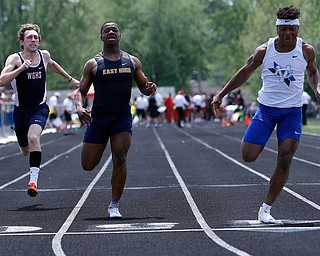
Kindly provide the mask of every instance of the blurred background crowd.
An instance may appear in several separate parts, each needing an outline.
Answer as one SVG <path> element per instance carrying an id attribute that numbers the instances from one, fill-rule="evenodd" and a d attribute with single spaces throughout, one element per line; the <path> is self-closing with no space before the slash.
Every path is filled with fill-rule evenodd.
<path id="1" fill-rule="evenodd" d="M 167 91 L 160 91 L 156 95 L 149 97 L 134 92 L 131 101 L 131 110 L 133 118 L 133 127 L 160 127 L 165 124 L 174 124 L 181 128 L 190 127 L 195 123 L 208 122 L 220 122 L 222 126 L 235 126 L 238 122 L 248 126 L 257 109 L 257 102 L 245 102 L 243 95 L 241 90 L 237 90 L 225 96 L 223 100 L 221 110 L 219 116 L 215 116 L 210 105 L 214 94 L 200 93 L 191 93 L 187 91 L 180 90 L 176 92 L 171 90 Z M 65 90 L 59 91 L 49 91 L 47 101 L 50 111 L 46 129 L 50 129 L 56 132 L 60 132 L 66 135 L 72 135 L 76 129 L 82 127 L 79 122 L 74 103 L 75 91 Z M 11 90 L 2 90 L 0 100 L 0 138 L 14 135 L 13 126 L 13 118 L 12 116 L 15 96 Z M 304 92 L 303 121 L 303 125 L 307 125 L 307 118 L 319 118 L 319 109 L 317 104 L 313 101 L 308 93 Z M 86 107 L 90 110 L 94 97 L 94 91 L 91 87 L 86 102 Z"/>

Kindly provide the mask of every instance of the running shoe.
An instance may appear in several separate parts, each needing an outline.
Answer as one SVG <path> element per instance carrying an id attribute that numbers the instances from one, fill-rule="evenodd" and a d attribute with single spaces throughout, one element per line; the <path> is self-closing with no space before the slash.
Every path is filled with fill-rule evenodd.
<path id="1" fill-rule="evenodd" d="M 270 209 L 268 210 L 262 208 L 264 207 L 260 207 L 258 215 L 258 220 L 263 223 L 279 223 L 271 216 L 270 212 Z"/>
<path id="2" fill-rule="evenodd" d="M 113 204 L 111 203 L 108 208 L 109 219 L 110 218 L 122 218 L 122 216 L 119 211 L 119 205 L 117 204 Z"/>
<path id="3" fill-rule="evenodd" d="M 28 189 L 27 192 L 29 196 L 33 197 L 37 196 L 38 192 L 38 190 L 35 183 L 33 182 L 32 182 L 28 185 Z"/>

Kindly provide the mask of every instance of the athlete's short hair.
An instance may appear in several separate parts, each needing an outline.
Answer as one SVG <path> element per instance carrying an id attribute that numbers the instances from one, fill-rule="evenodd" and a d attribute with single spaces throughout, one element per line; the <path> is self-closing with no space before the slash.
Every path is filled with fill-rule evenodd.
<path id="1" fill-rule="evenodd" d="M 293 5 L 289 6 L 287 6 L 279 9 L 276 14 L 278 19 L 295 19 L 299 18 L 300 14 L 300 9 L 299 9 Z"/>

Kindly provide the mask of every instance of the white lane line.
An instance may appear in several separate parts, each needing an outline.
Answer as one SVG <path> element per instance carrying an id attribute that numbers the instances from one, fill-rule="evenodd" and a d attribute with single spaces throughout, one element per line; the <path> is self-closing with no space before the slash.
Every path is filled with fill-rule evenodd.
<path id="1" fill-rule="evenodd" d="M 156 130 L 157 129 L 153 129 L 153 130 L 158 141 L 162 149 L 171 168 L 188 202 L 195 217 L 200 226 L 210 239 L 219 245 L 227 250 L 241 256 L 247 255 L 251 255 L 239 249 L 234 247 L 223 240 L 218 236 L 212 230 L 206 222 L 196 204 L 185 183 L 179 173 L 173 161 L 172 160 L 170 155 L 166 149 L 161 139 Z"/>
<path id="2" fill-rule="evenodd" d="M 272 226 L 264 225 L 266 226 L 240 227 L 236 227 L 214 228 L 210 230 L 215 231 L 228 231 L 232 232 L 233 231 L 237 232 L 241 231 L 262 232 L 266 231 L 267 232 L 276 232 L 280 233 L 297 232 L 318 231 L 320 230 L 320 226 L 276 226 Z M 157 233 L 173 233 L 196 232 L 203 232 L 203 229 L 196 229 L 192 228 L 190 229 L 163 229 L 141 230 L 132 230 L 100 231 L 87 231 L 71 232 L 67 232 L 64 234 L 65 236 L 92 235 L 121 234 L 134 234 Z M 40 236 L 52 236 L 58 233 L 51 233 L 47 232 L 41 233 L 31 232 L 33 233 L 0 233 L 0 237 L 15 236 L 33 236 L 31 237 Z"/>
<path id="3" fill-rule="evenodd" d="M 60 229 L 54 237 L 52 241 L 52 248 L 55 254 L 55 255 L 62 256 L 66 255 L 63 250 L 61 244 L 62 237 L 63 237 L 71 225 L 80 210 L 90 193 L 94 186 L 103 174 L 105 171 L 110 162 L 111 162 L 112 156 L 110 155 L 105 163 L 102 167 L 101 169 L 96 176 L 89 185 L 80 199 L 77 204 Z"/>
<path id="4" fill-rule="evenodd" d="M 320 164 L 318 163 L 312 162 L 295 156 L 293 158 L 294 160 L 319 167 L 320 167 Z M 215 132 L 208 132 L 210 133 L 230 139 L 238 142 L 241 143 L 241 139 L 235 138 L 228 135 L 223 135 L 219 133 Z M 278 153 L 276 150 L 266 147 L 265 146 L 264 150 L 271 152 L 275 154 L 279 154 Z M 316 146 L 306 145 L 308 144 L 299 143 L 299 146 L 303 146 L 308 147 L 306 146 L 312 147 L 318 149 L 320 148 L 320 147 Z M 187 135 L 188 133 L 181 131 L 183 133 Z M 274 138 L 270 138 L 272 139 L 276 141 L 278 141 Z M 191 134 L 189 137 L 192 136 Z M 202 129 L 201 129 L 202 131 L 204 130 Z"/>
<path id="5" fill-rule="evenodd" d="M 268 181 L 270 180 L 270 178 L 263 174 L 245 165 L 229 156 L 218 149 L 213 147 L 209 145 L 205 142 L 197 138 L 186 132 L 182 131 L 179 131 L 194 140 L 203 145 L 209 149 L 213 150 L 225 158 L 231 161 L 237 165 L 260 177 Z M 284 190 L 295 197 L 308 204 L 318 210 L 320 210 L 320 206 L 317 204 L 297 193 L 290 189 L 284 186 L 283 190 Z M 303 159 L 296 159 L 301 161 Z M 319 165 L 317 164 L 313 163 L 315 164 L 313 165 Z"/>
<path id="6" fill-rule="evenodd" d="M 19 150 L 19 152 L 4 156 L 0 157 L 0 161 L 8 158 L 20 155 L 22 155 L 22 154 Z M 42 144 L 41 143 L 41 147 L 45 146 L 50 144 L 61 140 L 65 138 L 63 137 L 61 137 L 61 138 L 53 140 L 51 140 Z"/>
<path id="7" fill-rule="evenodd" d="M 62 156 L 67 154 L 73 151 L 78 148 L 83 144 L 81 143 L 79 143 L 79 144 L 75 146 L 70 149 L 69 150 L 57 155 L 51 159 L 40 166 L 40 169 L 44 167 L 54 161 Z M 29 172 L 28 172 L 11 181 L 0 186 L 0 190 L 1 190 L 12 184 L 13 184 L 18 181 L 24 178 L 29 175 Z"/>
<path id="8" fill-rule="evenodd" d="M 25 226 L 0 226 L 0 234 L 3 233 L 12 233 L 25 232 L 29 232 L 38 231 L 42 229 L 41 227 Z"/>
<path id="9" fill-rule="evenodd" d="M 174 226 L 180 224 L 178 223 L 124 223 L 120 224 L 110 224 L 96 225 L 92 227 L 91 228 L 96 231 L 100 229 L 100 230 L 105 231 L 118 231 L 145 230 L 157 230 L 172 229 Z"/>

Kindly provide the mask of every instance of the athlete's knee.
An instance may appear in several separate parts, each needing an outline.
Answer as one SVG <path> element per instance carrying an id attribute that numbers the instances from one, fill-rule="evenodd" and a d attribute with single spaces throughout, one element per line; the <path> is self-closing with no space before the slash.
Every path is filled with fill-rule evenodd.
<path id="1" fill-rule="evenodd" d="M 93 162 L 92 159 L 88 160 L 90 158 L 85 157 L 87 158 L 82 157 L 81 159 L 81 163 L 83 170 L 87 171 L 91 171 L 96 167 L 98 163 Z"/>
<path id="2" fill-rule="evenodd" d="M 30 134 L 28 137 L 28 141 L 30 146 L 34 146 L 39 144 L 40 143 L 39 138 L 40 137 L 36 134 Z"/>
<path id="3" fill-rule="evenodd" d="M 241 143 L 241 147 L 242 159 L 246 162 L 254 162 L 258 157 L 261 151 L 261 149 L 256 145 L 244 142 Z"/>
<path id="4" fill-rule="evenodd" d="M 82 161 L 82 166 L 83 170 L 88 171 L 92 171 L 95 167 L 97 165 L 93 165 L 89 163 L 85 162 Z"/>
<path id="5" fill-rule="evenodd" d="M 126 163 L 127 155 L 125 151 L 123 150 L 116 150 L 113 155 L 114 155 L 114 161 L 118 167 L 119 166 L 122 165 Z"/>
<path id="6" fill-rule="evenodd" d="M 257 158 L 258 156 L 259 155 L 254 152 L 252 152 L 242 151 L 242 159 L 246 162 L 254 162 Z"/>

